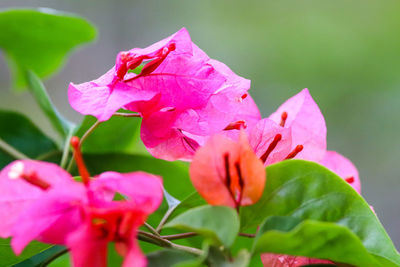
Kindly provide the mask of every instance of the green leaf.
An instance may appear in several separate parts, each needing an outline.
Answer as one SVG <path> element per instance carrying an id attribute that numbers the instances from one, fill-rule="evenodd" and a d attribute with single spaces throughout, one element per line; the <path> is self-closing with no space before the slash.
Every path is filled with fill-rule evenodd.
<path id="1" fill-rule="evenodd" d="M 202 206 L 190 210 L 178 216 L 165 225 L 165 227 L 170 227 L 180 229 L 182 230 L 195 232 L 205 237 L 214 244 L 219 246 L 222 245 L 229 247 L 233 244 L 239 231 L 239 218 L 235 210 L 231 208 L 223 206 Z"/>
<path id="2" fill-rule="evenodd" d="M 92 175 L 98 174 L 106 171 L 129 172 L 137 171 L 139 170 L 162 176 L 164 186 L 170 194 L 179 199 L 185 198 L 185 197 L 195 190 L 188 176 L 188 164 L 181 162 L 169 162 L 161 160 L 148 156 L 121 154 L 85 154 L 84 157 L 86 163 Z"/>
<path id="3" fill-rule="evenodd" d="M 338 224 L 329 222 L 321 222 L 310 220 L 304 220 L 293 217 L 281 217 L 269 217 L 261 227 L 254 243 L 254 253 L 269 252 L 282 254 L 297 255 L 323 259 L 329 259 L 336 262 L 341 262 L 351 264 L 355 266 L 394 266 L 391 264 L 380 265 L 376 260 L 373 255 L 368 252 L 358 237 L 347 228 Z"/>
<path id="4" fill-rule="evenodd" d="M 40 131 L 30 120 L 21 114 L 2 110 L 0 110 L 0 140 L 2 140 L 27 156 L 31 158 L 35 158 L 46 153 L 58 150 L 54 142 Z M 3 150 L 0 148 L 0 167 L 2 168 L 15 159 Z"/>
<path id="5" fill-rule="evenodd" d="M 254 205 L 242 208 L 241 215 L 243 229 L 261 224 L 263 220 L 270 216 L 290 216 L 304 221 L 309 220 L 334 224 L 346 228 L 361 241 L 366 250 L 383 266 L 400 266 L 400 256 L 378 219 L 361 196 L 339 177 L 324 167 L 312 162 L 297 160 L 289 160 L 267 167 L 267 181 L 264 193 L 261 199 Z M 336 258 L 343 251 L 331 251 L 331 256 Z M 311 245 L 314 240 L 304 239 L 303 244 Z"/>
<path id="6" fill-rule="evenodd" d="M 17 256 L 15 255 L 10 246 L 10 240 L 8 239 L 0 239 L 0 266 L 9 266 L 23 261 L 49 248 L 50 246 L 51 245 L 41 243 L 34 241 L 29 244 L 24 250 L 21 255 Z"/>
<path id="7" fill-rule="evenodd" d="M 194 192 L 188 196 L 177 205 L 171 213 L 167 222 L 174 218 L 180 214 L 190 209 L 207 204 L 205 200 L 199 195 L 197 191 Z"/>
<path id="8" fill-rule="evenodd" d="M 74 124 L 65 119 L 58 111 L 51 101 L 49 96 L 43 84 L 38 76 L 32 71 L 28 70 L 26 73 L 26 78 L 28 86 L 36 100 L 36 101 L 41 109 L 45 114 L 53 126 L 55 130 L 59 133 L 61 137 L 65 139 L 70 131 L 75 127 Z"/>
<path id="9" fill-rule="evenodd" d="M 172 267 L 179 263 L 196 259 L 196 257 L 190 254 L 180 251 L 168 249 L 162 249 L 164 250 L 157 251 L 146 255 L 148 260 L 148 267 L 157 267 L 161 266 L 166 267 Z"/>
<path id="10" fill-rule="evenodd" d="M 140 128 L 141 118 L 130 118 L 114 116 L 107 121 L 101 123 L 88 137 L 82 145 L 82 149 L 83 153 L 133 153 L 137 154 L 143 151 L 140 139 Z M 81 136 L 97 121 L 95 117 L 89 116 L 86 115 L 75 135 Z"/>
<path id="11" fill-rule="evenodd" d="M 65 254 L 66 254 L 66 248 L 62 246 L 51 246 L 43 251 L 13 266 L 14 267 L 32 267 L 39 266 L 47 261 L 49 261 L 59 257 Z"/>
<path id="12" fill-rule="evenodd" d="M 18 88 L 26 86 L 25 73 L 26 70 L 31 70 L 37 74 L 41 78 L 46 77 L 53 73 L 63 62 L 66 55 L 71 49 L 80 44 L 91 41 L 96 37 L 96 30 L 89 22 L 82 18 L 75 15 L 60 12 L 55 10 L 44 8 L 36 10 L 31 9 L 7 10 L 0 13 L 0 47 L 4 52 L 13 70 L 15 78 L 15 84 Z"/>

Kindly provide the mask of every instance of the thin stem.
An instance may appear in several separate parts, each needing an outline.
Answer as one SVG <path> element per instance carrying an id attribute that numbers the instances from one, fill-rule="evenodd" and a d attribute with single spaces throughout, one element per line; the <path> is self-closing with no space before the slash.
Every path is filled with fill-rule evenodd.
<path id="1" fill-rule="evenodd" d="M 102 121 L 97 120 L 83 135 L 80 139 L 80 145 L 81 147 L 83 143 L 86 139 L 102 122 Z"/>
<path id="2" fill-rule="evenodd" d="M 172 208 L 168 209 L 166 213 L 164 215 L 156 229 L 157 232 L 160 233 L 164 224 L 165 224 L 169 217 L 171 215 L 175 208 Z"/>
<path id="3" fill-rule="evenodd" d="M 154 234 L 159 236 L 159 233 L 155 230 L 157 229 L 155 229 L 149 224 L 145 222 L 144 225 L 148 230 Z"/>
<path id="4" fill-rule="evenodd" d="M 255 234 L 241 233 L 239 233 L 239 237 L 240 236 L 251 238 L 255 238 L 257 236 Z"/>
<path id="5" fill-rule="evenodd" d="M 196 236 L 197 236 L 197 233 L 192 232 L 188 232 L 186 233 L 177 234 L 171 235 L 166 235 L 160 236 L 163 238 L 169 240 L 175 240 L 185 238 Z"/>
<path id="6" fill-rule="evenodd" d="M 163 247 L 172 248 L 190 253 L 196 255 L 201 255 L 204 253 L 199 249 L 185 246 L 176 244 L 159 236 L 146 232 L 138 230 L 138 239 L 139 239 L 146 242 L 152 243 L 159 246 Z"/>
<path id="7" fill-rule="evenodd" d="M 0 139 L 0 148 L 13 157 L 17 159 L 29 159 L 29 157 L 24 154 L 13 147 L 7 143 L 1 138 Z"/>
<path id="8" fill-rule="evenodd" d="M 48 265 L 59 257 L 63 255 L 68 252 L 68 249 L 63 249 L 41 263 L 40 266 L 43 267 L 48 266 Z"/>
<path id="9" fill-rule="evenodd" d="M 73 129 L 71 128 L 68 133 L 67 137 L 64 144 L 62 157 L 61 160 L 60 164 L 61 168 L 65 168 L 65 167 L 67 163 L 69 152 L 70 139 L 71 139 L 73 133 Z"/>
<path id="10" fill-rule="evenodd" d="M 83 143 L 89 136 L 102 122 L 102 121 L 97 120 L 83 135 L 80 139 L 79 147 L 80 145 L 81 147 Z M 73 153 L 73 157 L 70 160 L 68 166 L 66 170 L 69 172 L 71 172 L 73 166 L 74 160 L 73 161 L 75 153 Z"/>
<path id="11" fill-rule="evenodd" d="M 117 116 L 128 117 L 141 117 L 141 115 L 137 113 L 125 113 L 117 112 L 113 114 L 113 116 Z"/>

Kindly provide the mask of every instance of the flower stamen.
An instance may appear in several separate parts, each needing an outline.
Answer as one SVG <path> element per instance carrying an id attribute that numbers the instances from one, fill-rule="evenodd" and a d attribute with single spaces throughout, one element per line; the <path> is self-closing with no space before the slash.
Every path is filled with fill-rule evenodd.
<path id="1" fill-rule="evenodd" d="M 73 136 L 70 141 L 70 143 L 74 150 L 74 156 L 78 169 L 80 175 L 84 184 L 87 185 L 89 184 L 90 180 L 90 175 L 87 169 L 82 156 L 80 145 L 80 140 L 77 136 Z"/>
<path id="2" fill-rule="evenodd" d="M 280 126 L 283 127 L 284 127 L 288 116 L 287 112 L 283 112 L 281 115 L 281 119 Z"/>
<path id="3" fill-rule="evenodd" d="M 303 145 L 297 145 L 293 151 L 289 153 L 289 154 L 285 159 L 285 160 L 287 159 L 291 159 L 293 158 L 299 153 L 303 150 Z"/>
<path id="4" fill-rule="evenodd" d="M 265 152 L 260 158 L 263 163 L 265 163 L 267 159 L 270 154 L 275 148 L 280 141 L 281 141 L 282 137 L 282 135 L 281 134 L 277 134 L 274 138 L 273 140 L 270 144 Z"/>

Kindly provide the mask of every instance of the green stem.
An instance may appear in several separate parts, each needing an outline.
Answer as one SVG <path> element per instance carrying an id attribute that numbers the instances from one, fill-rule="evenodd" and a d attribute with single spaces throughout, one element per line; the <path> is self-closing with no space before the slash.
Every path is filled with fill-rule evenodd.
<path id="1" fill-rule="evenodd" d="M 192 232 L 188 232 L 186 233 L 176 234 L 170 235 L 166 235 L 160 236 L 163 238 L 169 240 L 175 240 L 185 238 L 196 236 L 197 236 L 197 233 Z"/>
<path id="2" fill-rule="evenodd" d="M 144 225 L 148 230 L 154 234 L 159 236 L 159 233 L 149 224 L 145 222 Z"/>
<path id="3" fill-rule="evenodd" d="M 199 249 L 176 244 L 168 240 L 150 233 L 138 230 L 138 239 L 147 242 L 152 243 L 159 246 L 169 248 L 171 248 L 187 252 L 198 256 L 203 254 L 203 252 Z"/>
<path id="4" fill-rule="evenodd" d="M 82 146 L 83 143 L 90 135 L 102 122 L 102 121 L 97 120 L 82 136 L 80 140 L 80 144 L 78 145 Z M 68 166 L 66 170 L 69 172 L 71 172 L 73 165 L 74 161 L 74 157 L 72 157 L 69 162 Z"/>
<path id="5" fill-rule="evenodd" d="M 13 157 L 17 159 L 29 159 L 29 157 L 24 154 L 13 147 L 7 143 L 1 138 L 0 139 L 0 148 Z"/>
<path id="6" fill-rule="evenodd" d="M 65 168 L 68 159 L 69 151 L 70 140 L 72 136 L 74 130 L 71 128 L 68 133 L 67 138 L 66 137 L 63 149 L 63 152 L 60 164 L 61 168 Z"/>
<path id="7" fill-rule="evenodd" d="M 168 209 L 166 213 L 164 215 L 156 229 L 157 232 L 160 233 L 164 224 L 165 224 L 169 217 L 171 215 L 175 208 L 172 208 Z"/>

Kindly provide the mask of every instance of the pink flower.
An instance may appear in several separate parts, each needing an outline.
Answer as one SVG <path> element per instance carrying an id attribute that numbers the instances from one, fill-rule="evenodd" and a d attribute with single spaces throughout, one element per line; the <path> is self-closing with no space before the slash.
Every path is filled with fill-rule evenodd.
<path id="1" fill-rule="evenodd" d="M 207 137 L 226 128 L 230 124 L 240 120 L 246 121 L 250 125 L 260 119 L 259 112 L 251 97 L 246 93 L 250 86 L 250 81 L 236 75 L 224 64 L 210 58 L 192 42 L 187 31 L 183 28 L 176 33 L 144 49 L 136 48 L 118 54 L 115 66 L 104 75 L 96 80 L 77 85 L 71 83 L 68 92 L 70 104 L 74 109 L 83 114 L 96 116 L 100 121 L 108 120 L 118 109 L 122 108 L 139 113 L 143 119 L 141 137 L 146 147 L 154 156 L 168 160 L 183 159 L 190 159 L 199 145 L 204 144 Z M 144 63 L 144 67 L 138 75 L 129 71 Z"/>
<path id="2" fill-rule="evenodd" d="M 139 226 L 143 224 L 149 214 L 155 211 L 162 200 L 162 183 L 158 177 L 140 172 L 122 174 L 114 172 L 105 172 L 91 180 L 81 157 L 76 140 L 74 139 L 77 163 L 82 179 L 84 183 L 75 182 L 69 174 L 55 164 L 29 160 L 21 160 L 13 162 L 2 170 L 0 174 L 1 193 L 0 210 L 3 220 L 0 229 L 0 234 L 2 238 L 12 237 L 11 246 L 18 255 L 30 241 L 35 240 L 48 243 L 66 245 L 70 250 L 75 267 L 92 266 L 106 266 L 107 243 L 111 241 L 115 242 L 118 252 L 125 257 L 124 266 L 145 266 L 146 260 L 140 251 L 136 239 L 136 233 Z M 111 201 L 116 193 L 122 194 L 128 199 L 124 201 Z"/>
<path id="3" fill-rule="evenodd" d="M 277 111 L 270 115 L 269 118 L 260 120 L 255 126 L 248 128 L 250 145 L 252 146 L 259 158 L 263 161 L 266 166 L 289 158 L 303 159 L 317 162 L 327 167 L 348 182 L 356 191 L 360 193 L 360 182 L 357 170 L 349 160 L 336 152 L 326 150 L 326 127 L 324 118 L 318 106 L 312 98 L 308 90 L 304 88 L 301 92 L 289 99 L 279 107 Z"/>
<path id="4" fill-rule="evenodd" d="M 222 135 L 216 135 L 210 138 L 207 143 L 196 152 L 190 167 L 190 177 L 194 186 L 203 198 L 211 205 L 223 205 L 232 207 L 237 209 L 241 206 L 251 205 L 257 202 L 262 195 L 266 179 L 265 169 L 262 163 L 255 154 L 249 144 L 245 132 L 241 131 L 238 142 L 234 142 L 229 138 Z"/>

